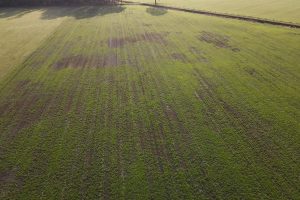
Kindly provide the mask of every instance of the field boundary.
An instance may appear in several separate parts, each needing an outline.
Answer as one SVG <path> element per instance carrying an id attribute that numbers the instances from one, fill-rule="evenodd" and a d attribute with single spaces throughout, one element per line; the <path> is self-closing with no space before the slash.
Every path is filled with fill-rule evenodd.
<path id="1" fill-rule="evenodd" d="M 235 19 L 240 20 L 253 22 L 257 23 L 274 25 L 279 26 L 283 26 L 293 28 L 300 28 L 300 24 L 298 24 L 287 22 L 279 21 L 268 19 L 254 17 L 248 16 L 243 16 L 231 14 L 215 12 L 210 11 L 190 9 L 186 8 L 182 8 L 170 6 L 145 3 L 135 2 L 127 1 L 123 1 L 120 3 L 124 3 L 130 5 L 130 4 L 135 5 L 139 5 L 152 7 L 161 8 L 186 12 L 200 14 L 213 16 L 225 18 Z"/>

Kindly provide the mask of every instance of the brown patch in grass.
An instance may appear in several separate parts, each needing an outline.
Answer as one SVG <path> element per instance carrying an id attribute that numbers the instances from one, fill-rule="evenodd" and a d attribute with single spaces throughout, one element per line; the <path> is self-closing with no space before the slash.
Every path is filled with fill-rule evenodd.
<path id="1" fill-rule="evenodd" d="M 160 144 L 162 143 L 157 140 L 161 138 L 159 137 L 158 133 L 157 135 L 155 130 L 150 131 L 152 132 L 153 141 L 154 145 L 154 154 L 156 158 L 157 161 L 156 161 L 158 165 L 158 167 L 161 173 L 164 173 L 164 167 L 163 162 L 162 162 L 165 157 L 164 152 L 163 144 Z M 150 126 L 153 127 L 153 125 Z"/>
<path id="2" fill-rule="evenodd" d="M 185 152 L 188 150 L 190 150 L 188 146 L 191 144 L 192 140 L 192 138 L 188 131 L 185 127 L 183 123 L 179 118 L 177 112 L 168 105 L 163 109 L 168 120 L 170 129 L 176 132 L 178 129 L 178 131 L 180 134 L 178 135 L 180 139 L 176 141 L 174 147 L 177 154 L 180 158 L 178 163 L 179 167 L 178 165 L 176 168 L 178 167 L 182 170 L 188 170 L 188 164 L 186 160 L 187 159 L 184 159 Z M 180 145 L 182 144 L 186 144 L 184 146 Z"/>
<path id="3" fill-rule="evenodd" d="M 168 117 L 174 120 L 175 119 L 177 119 L 177 113 L 170 108 L 170 106 L 166 106 L 165 110 Z"/>
<path id="4" fill-rule="evenodd" d="M 15 88 L 15 92 L 19 92 L 23 90 L 24 90 L 24 89 L 31 81 L 27 79 L 28 80 L 22 80 L 17 83 Z"/>
<path id="5" fill-rule="evenodd" d="M 46 150 L 40 147 L 37 147 L 32 153 L 32 161 L 31 166 L 28 171 L 33 175 L 35 176 L 39 176 L 44 175 L 47 169 L 48 163 L 49 165 L 48 155 Z"/>
<path id="6" fill-rule="evenodd" d="M 23 92 L 26 91 L 26 87 L 32 82 L 29 80 L 22 80 L 18 82 L 17 81 L 15 88 L 13 90 L 13 95 L 18 95 Z M 11 109 L 12 109 L 12 105 L 13 106 L 11 101 L 7 101 L 0 104 L 0 117 L 6 115 L 7 112 Z M 17 105 L 21 105 L 24 103 L 22 102 L 17 102 Z M 15 97 L 11 97 L 12 100 Z"/>
<path id="7" fill-rule="evenodd" d="M 76 68 L 82 68 L 84 67 L 86 62 L 87 62 L 87 57 L 81 55 L 77 55 L 75 56 L 66 57 L 62 59 L 61 59 L 54 64 L 53 67 L 53 68 L 57 69 L 61 69 L 69 67 Z"/>
<path id="8" fill-rule="evenodd" d="M 187 59 L 185 55 L 183 54 L 177 53 L 173 53 L 172 55 L 171 53 L 171 57 L 175 60 L 183 62 L 186 62 L 186 58 Z"/>
<path id="9" fill-rule="evenodd" d="M 213 130 L 220 133 L 223 127 L 224 129 L 226 125 L 225 123 L 219 122 L 220 118 L 217 112 L 222 112 L 220 111 L 224 110 L 230 114 L 232 114 L 233 113 L 231 107 L 222 99 L 216 94 L 216 86 L 201 73 L 199 69 L 195 69 L 195 73 L 198 79 L 201 86 L 200 90 L 195 92 L 195 96 L 202 102 L 204 103 L 203 114 L 204 112 L 205 118 L 205 124 Z M 236 114 L 238 113 L 234 113 L 237 118 Z"/>
<path id="10" fill-rule="evenodd" d="M 152 26 L 152 24 L 143 23 L 143 26 L 148 27 Z"/>
<path id="11" fill-rule="evenodd" d="M 202 31 L 199 37 L 200 40 L 213 45 L 218 48 L 225 48 L 230 49 L 235 52 L 239 51 L 239 49 L 235 47 L 233 47 L 229 44 L 230 42 L 230 37 L 223 35 L 209 32 L 205 31 Z"/>
<path id="12" fill-rule="evenodd" d="M 20 187 L 21 186 L 23 181 L 22 180 L 21 178 L 17 176 L 17 169 L 15 166 L 13 169 L 1 172 L 0 173 L 0 187 L 5 187 L 7 185 L 14 185 L 18 187 Z M 1 188 L 0 190 L 1 192 Z"/>
<path id="13" fill-rule="evenodd" d="M 25 103 L 28 99 L 18 100 L 21 98 L 23 98 L 24 95 L 32 93 L 24 86 L 27 85 L 28 85 L 30 81 L 29 82 L 25 81 L 19 81 L 21 82 L 17 82 L 15 87 L 13 89 L 9 96 L 5 99 L 5 101 L 0 103 L 0 116 L 3 116 L 7 114 L 12 114 L 13 112 L 18 110 L 22 108 Z M 24 89 L 24 92 L 20 92 L 23 91 Z M 21 97 L 18 96 L 20 96 L 21 93 Z M 31 86 L 33 85 L 32 83 Z"/>
<path id="14" fill-rule="evenodd" d="M 104 66 L 107 67 L 114 67 L 118 65 L 118 58 L 116 54 L 109 54 L 105 57 L 104 62 Z"/>
<path id="15" fill-rule="evenodd" d="M 10 107 L 13 108 L 21 115 L 18 117 L 18 121 L 17 123 L 11 131 L 10 134 L 11 137 L 15 137 L 21 130 L 29 126 L 38 120 L 40 116 L 43 111 L 43 106 L 35 106 L 38 102 L 40 97 L 38 95 L 34 95 L 29 98 L 26 99 L 26 100 L 22 98 L 17 101 L 15 105 Z"/>
<path id="16" fill-rule="evenodd" d="M 195 47 L 190 47 L 189 50 L 196 58 L 199 62 L 207 62 L 207 58 L 205 56 L 203 52 Z"/>
<path id="17" fill-rule="evenodd" d="M 77 69 L 88 68 L 94 68 L 111 67 L 115 67 L 121 64 L 117 55 L 118 54 L 113 53 L 109 53 L 105 55 L 94 55 L 86 56 L 82 55 L 72 56 L 66 57 L 59 60 L 52 65 L 53 68 L 58 70 L 66 68 L 73 68 Z"/>
<path id="18" fill-rule="evenodd" d="M 161 33 L 150 32 L 146 32 L 143 34 L 139 34 L 131 37 L 117 38 L 112 38 L 107 41 L 107 43 L 108 47 L 113 48 L 118 48 L 128 44 L 135 44 L 135 43 L 144 41 L 158 43 L 163 44 L 167 44 L 167 42 L 165 38 L 169 33 L 165 32 Z"/>
<path id="19" fill-rule="evenodd" d="M 165 144 L 162 148 L 162 152 L 165 152 L 165 154 L 161 154 L 164 156 L 164 160 L 168 160 L 168 162 L 175 171 L 180 170 L 187 171 L 189 167 L 188 161 L 185 158 L 186 153 L 190 151 L 190 146 L 192 139 L 192 137 L 189 132 L 184 125 L 183 121 L 180 118 L 174 107 L 165 103 L 161 98 L 160 101 L 160 106 L 163 111 L 162 116 L 167 121 L 167 125 L 169 129 L 174 135 L 174 140 L 172 146 L 174 148 L 174 152 L 172 154 L 171 151 Z M 163 84 L 161 79 L 152 76 L 151 79 L 154 84 L 157 91 L 161 90 L 160 88 Z M 160 127 L 160 131 L 155 131 L 161 133 L 159 136 L 162 141 L 167 141 L 162 127 Z M 157 112 L 157 116 L 162 115 Z M 156 111 L 149 111 L 152 112 Z"/>
<path id="20" fill-rule="evenodd" d="M 93 151 L 91 148 L 87 150 L 84 157 L 84 164 L 86 167 L 90 167 L 92 164 L 93 159 L 94 155 Z"/>
<path id="21" fill-rule="evenodd" d="M 78 81 L 77 83 L 71 90 L 70 88 L 70 92 L 67 97 L 67 102 L 65 106 L 65 112 L 67 112 L 67 113 L 71 111 L 72 106 L 74 102 L 74 100 L 75 94 L 79 86 L 79 85 Z"/>
<path id="22" fill-rule="evenodd" d="M 160 33 L 154 33 L 152 32 L 148 33 L 146 32 L 145 34 L 140 36 L 141 39 L 145 41 L 153 42 L 164 43 L 162 44 L 167 44 L 167 40 L 166 42 L 165 37 L 169 34 L 168 32 Z"/>
<path id="23" fill-rule="evenodd" d="M 136 103 L 138 102 L 138 96 L 139 98 L 138 93 L 138 91 L 136 86 L 136 82 L 134 81 L 131 82 L 131 87 L 132 93 L 131 91 L 133 102 Z"/>
<path id="24" fill-rule="evenodd" d="M 238 48 L 232 48 L 231 50 L 234 52 L 239 52 L 241 50 Z"/>
<path id="25" fill-rule="evenodd" d="M 126 42 L 128 42 L 134 39 L 129 38 L 131 39 L 125 38 L 112 38 L 108 40 L 107 43 L 108 47 L 112 48 L 116 48 L 124 46 Z"/>
<path id="26" fill-rule="evenodd" d="M 253 68 L 245 68 L 245 70 L 248 74 L 252 76 L 256 76 L 257 75 L 257 71 Z"/>
<path id="27" fill-rule="evenodd" d="M 28 83 L 24 92 L 22 95 L 16 95 L 13 93 L 7 97 L 5 102 L 0 104 L 8 106 L 5 111 L 4 115 L 7 119 L 11 119 L 10 127 L 10 131 L 7 136 L 10 138 L 14 138 L 19 132 L 35 123 L 40 120 L 41 116 L 45 111 L 52 96 L 48 94 L 43 93 L 40 89 L 43 84 L 38 82 L 36 83 Z"/>
<path id="28" fill-rule="evenodd" d="M 70 112 L 72 105 L 74 96 L 75 95 L 71 94 L 69 96 L 68 94 L 67 103 L 65 109 L 66 112 Z"/>
<path id="29" fill-rule="evenodd" d="M 245 69 L 244 67 L 244 71 L 249 75 L 259 81 L 262 81 L 269 82 L 267 78 L 266 80 L 266 77 L 262 76 L 260 72 L 255 69 L 250 67 L 246 67 Z"/>
<path id="30" fill-rule="evenodd" d="M 0 105 L 0 117 L 5 115 L 7 112 L 10 105 L 10 103 L 8 102 L 6 102 Z"/>
<path id="31" fill-rule="evenodd" d="M 31 108 L 32 111 L 25 111 L 22 117 L 21 118 L 21 122 L 19 122 L 19 126 L 20 124 L 22 128 L 24 128 L 28 127 L 37 122 L 40 120 L 48 105 L 49 105 L 50 99 L 51 97 L 49 96 L 45 98 L 36 96 L 35 99 L 33 99 L 32 103 L 31 101 L 28 107 L 25 107 L 25 109 L 27 109 Z"/>
<path id="32" fill-rule="evenodd" d="M 227 43 L 229 43 L 229 38 L 228 36 L 224 36 L 222 35 L 209 32 L 203 31 L 200 36 L 199 39 L 202 41 L 212 44 L 217 47 L 222 48 L 228 48 L 231 46 Z"/>
<path id="33" fill-rule="evenodd" d="M 0 183 L 3 184 L 7 183 L 11 183 L 15 182 L 16 178 L 16 176 L 15 172 L 11 171 L 6 171 L 1 173 L 0 174 Z"/>
<path id="34" fill-rule="evenodd" d="M 286 34 L 296 35 L 300 35 L 300 33 L 293 32 L 289 32 Z"/>
<path id="35" fill-rule="evenodd" d="M 149 126 L 145 125 L 141 120 L 140 123 L 144 129 L 142 129 L 143 135 L 142 135 L 144 146 L 145 144 L 145 149 L 143 149 L 152 153 L 154 160 L 153 164 L 156 166 L 159 171 L 159 172 L 163 174 L 165 169 L 164 162 L 164 161 L 168 161 L 167 160 L 165 153 L 165 149 L 164 140 L 162 136 L 158 130 L 156 128 L 152 120 L 149 121 Z M 159 114 L 154 110 L 152 111 L 155 116 Z"/>

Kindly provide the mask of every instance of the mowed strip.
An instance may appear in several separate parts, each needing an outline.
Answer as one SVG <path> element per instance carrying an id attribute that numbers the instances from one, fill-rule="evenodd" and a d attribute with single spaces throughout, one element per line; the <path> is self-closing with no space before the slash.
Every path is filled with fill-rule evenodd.
<path id="1" fill-rule="evenodd" d="M 13 199 L 58 198 L 77 199 L 82 198 L 121 199 L 199 199 L 276 198 L 296 198 L 299 194 L 298 165 L 299 133 L 299 66 L 299 30 L 290 29 L 170 11 L 152 10 L 138 6 L 77 7 L 69 10 L 69 14 L 75 16 L 64 21 L 55 32 L 24 62 L 17 67 L 21 70 L 7 84 L 0 93 L 0 154 L 1 158 L 0 171 L 1 197 Z"/>

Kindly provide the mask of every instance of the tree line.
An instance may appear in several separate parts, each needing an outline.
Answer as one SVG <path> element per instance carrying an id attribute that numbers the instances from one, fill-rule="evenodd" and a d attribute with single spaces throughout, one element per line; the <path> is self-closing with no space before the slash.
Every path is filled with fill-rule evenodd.
<path id="1" fill-rule="evenodd" d="M 65 5 L 84 4 L 112 4 L 118 2 L 118 0 L 0 0 L 0 6 L 25 6 L 44 5 L 42 6 L 51 5 Z"/>

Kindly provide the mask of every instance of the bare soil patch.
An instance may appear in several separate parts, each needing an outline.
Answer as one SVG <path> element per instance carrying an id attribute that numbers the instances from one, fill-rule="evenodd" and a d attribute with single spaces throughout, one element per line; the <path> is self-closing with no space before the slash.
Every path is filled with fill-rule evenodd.
<path id="1" fill-rule="evenodd" d="M 239 49 L 230 45 L 230 37 L 223 35 L 210 32 L 204 31 L 203 31 L 198 38 L 198 39 L 202 41 L 213 45 L 218 48 L 223 48 L 230 49 L 235 52 L 241 51 Z"/>
<path id="2" fill-rule="evenodd" d="M 246 73 L 246 74 L 253 78 L 254 78 L 259 81 L 264 81 L 268 82 L 268 79 L 267 79 L 257 70 L 251 67 L 246 67 L 243 69 Z"/>
<path id="3" fill-rule="evenodd" d="M 18 177 L 17 174 L 17 167 L 16 167 L 12 168 L 12 169 L 1 172 L 0 173 L 0 187 L 5 187 L 3 186 L 8 185 L 12 184 L 18 187 L 22 185 L 22 178 Z"/>
<path id="4" fill-rule="evenodd" d="M 33 82 L 28 82 L 25 88 L 24 85 L 24 91 L 21 95 L 17 95 L 13 92 L 6 98 L 4 102 L 0 102 L 1 111 L 4 105 L 7 108 L 2 110 L 5 112 L 1 114 L 3 117 L 11 119 L 12 125 L 10 129 L 8 137 L 13 138 L 17 136 L 22 130 L 29 127 L 33 124 L 40 120 L 41 117 L 48 105 L 50 98 L 51 100 L 51 95 L 42 93 L 39 88 L 40 88 L 44 85 L 39 82 L 31 83 Z"/>
<path id="5" fill-rule="evenodd" d="M 67 103 L 65 109 L 65 110 L 67 113 L 70 112 L 72 105 L 74 96 L 75 95 L 71 94 L 68 96 Z"/>
<path id="6" fill-rule="evenodd" d="M 92 164 L 94 155 L 94 151 L 92 149 L 88 149 L 85 153 L 84 158 L 84 164 L 86 167 L 90 167 Z"/>
<path id="7" fill-rule="evenodd" d="M 82 69 L 83 68 L 94 68 L 111 67 L 115 67 L 121 64 L 116 53 L 112 52 L 105 55 L 88 55 L 90 56 L 84 55 L 80 55 L 65 57 L 59 60 L 52 65 L 53 68 L 58 70 L 66 68 Z"/>
<path id="8" fill-rule="evenodd" d="M 114 67 L 118 65 L 118 58 L 116 54 L 110 54 L 106 56 L 104 60 L 104 67 Z"/>
<path id="9" fill-rule="evenodd" d="M 11 104 L 7 102 L 0 105 L 0 117 L 5 115 L 10 105 Z"/>
<path id="10" fill-rule="evenodd" d="M 212 44 L 217 47 L 222 48 L 228 48 L 231 46 L 227 43 L 229 43 L 229 37 L 213 33 L 209 32 L 203 31 L 200 36 L 199 39 L 202 41 Z"/>
<path id="11" fill-rule="evenodd" d="M 245 68 L 245 70 L 249 75 L 254 76 L 257 74 L 256 70 L 252 68 Z"/>
<path id="12" fill-rule="evenodd" d="M 15 92 L 21 92 L 23 89 L 24 91 L 24 89 L 30 82 L 30 80 L 26 79 L 28 80 L 22 80 L 17 83 L 15 88 Z"/>
<path id="13" fill-rule="evenodd" d="M 0 173 L 0 183 L 3 184 L 7 183 L 11 183 L 15 181 L 16 177 L 15 173 L 12 171 L 7 171 Z"/>
<path id="14" fill-rule="evenodd" d="M 189 50 L 197 59 L 199 62 L 206 62 L 208 61 L 206 57 L 205 56 L 204 52 L 203 52 L 195 47 L 190 47 Z"/>
<path id="15" fill-rule="evenodd" d="M 188 61 L 187 60 L 187 59 L 185 55 L 180 53 L 174 53 L 172 54 L 171 55 L 171 56 L 174 60 L 184 62 Z"/>
<path id="16" fill-rule="evenodd" d="M 167 44 L 166 38 L 165 37 L 170 33 L 165 32 L 161 33 L 150 32 L 146 32 L 143 34 L 139 34 L 131 37 L 117 38 L 112 38 L 107 41 L 107 43 L 108 47 L 113 48 L 118 48 L 128 44 L 135 44 L 135 43 L 144 41 L 158 43 L 163 44 Z"/>
<path id="17" fill-rule="evenodd" d="M 169 118 L 174 120 L 175 118 L 177 121 L 177 114 L 173 109 L 172 110 L 170 106 L 166 106 L 165 110 L 167 115 Z"/>
<path id="18" fill-rule="evenodd" d="M 60 60 L 53 65 L 54 68 L 56 69 L 60 69 L 68 67 L 68 66 L 74 68 L 82 68 L 86 62 L 87 60 L 88 59 L 84 56 L 80 55 L 78 55 L 74 56 L 66 57 Z"/>
<path id="19" fill-rule="evenodd" d="M 152 24 L 144 23 L 143 22 L 143 26 L 148 27 L 152 26 Z"/>

